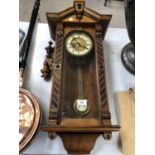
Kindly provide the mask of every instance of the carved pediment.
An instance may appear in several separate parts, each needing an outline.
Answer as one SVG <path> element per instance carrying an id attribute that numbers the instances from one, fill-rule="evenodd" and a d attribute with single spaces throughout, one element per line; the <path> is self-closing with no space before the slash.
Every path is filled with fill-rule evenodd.
<path id="1" fill-rule="evenodd" d="M 76 7 L 70 7 L 70 8 L 58 13 L 53 13 L 47 12 L 47 15 L 46 13 L 48 20 L 55 22 L 54 21 L 75 22 L 85 22 L 87 19 L 87 22 L 100 22 L 105 20 L 109 20 L 111 19 L 111 15 L 100 14 L 96 12 L 95 11 L 88 8 L 84 8 L 82 14 L 82 18 L 80 19 L 77 18 L 77 12 L 75 8 Z M 74 19 L 71 19 L 72 18 Z"/>
<path id="2" fill-rule="evenodd" d="M 50 26 L 50 30 L 52 35 L 51 37 L 55 40 L 56 23 L 57 24 L 59 22 L 66 23 L 70 24 L 69 23 L 79 24 L 88 23 L 86 24 L 92 23 L 90 24 L 100 23 L 102 27 L 103 32 L 102 33 L 103 38 L 104 38 L 106 30 L 108 26 L 111 19 L 112 15 L 100 14 L 93 10 L 86 7 L 85 6 L 85 1 L 83 0 L 74 0 L 74 6 L 67 9 L 58 13 L 53 13 L 47 12 L 46 14 L 48 22 Z"/>

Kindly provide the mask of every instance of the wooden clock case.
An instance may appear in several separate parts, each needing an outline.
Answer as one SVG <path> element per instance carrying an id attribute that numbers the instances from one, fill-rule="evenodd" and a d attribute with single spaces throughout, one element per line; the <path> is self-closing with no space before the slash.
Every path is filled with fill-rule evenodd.
<path id="1" fill-rule="evenodd" d="M 90 9 L 85 7 L 85 0 L 74 0 L 74 6 L 67 9 L 61 12 L 57 13 L 46 13 L 51 36 L 56 43 L 54 50 L 54 54 L 50 56 L 50 53 L 45 60 L 43 71 L 41 72 L 47 73 L 43 75 L 45 79 L 52 75 L 53 82 L 51 96 L 51 101 L 49 109 L 49 114 L 48 125 L 42 128 L 43 131 L 47 131 L 49 134 L 49 138 L 54 139 L 57 133 L 61 138 L 63 142 L 65 148 L 69 154 L 89 154 L 93 147 L 98 136 L 102 134 L 104 138 L 108 140 L 111 139 L 112 133 L 114 131 L 119 131 L 119 125 L 112 125 L 110 112 L 109 110 L 106 83 L 105 67 L 104 63 L 103 46 L 103 41 L 110 21 L 112 16 L 110 15 L 102 15 Z M 93 42 L 93 47 L 91 51 L 88 55 L 81 57 L 74 57 L 68 53 L 65 47 L 65 42 L 66 36 L 70 33 L 79 31 L 88 34 L 91 38 Z M 79 64 L 79 62 L 83 71 L 83 77 L 84 95 L 88 100 L 90 107 L 89 113 L 81 117 L 75 113 L 73 108 L 73 104 L 78 95 L 77 86 L 77 71 Z"/>

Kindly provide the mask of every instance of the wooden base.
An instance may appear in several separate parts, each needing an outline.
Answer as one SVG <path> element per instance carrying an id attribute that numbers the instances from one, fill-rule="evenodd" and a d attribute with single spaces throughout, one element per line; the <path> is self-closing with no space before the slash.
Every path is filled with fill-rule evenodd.
<path id="1" fill-rule="evenodd" d="M 57 126 L 53 127 L 45 126 L 40 127 L 40 130 L 43 131 L 48 132 L 49 136 L 49 137 L 51 140 L 55 138 L 57 134 L 60 136 L 63 142 L 64 146 L 68 153 L 69 154 L 77 154 L 75 155 L 84 154 L 90 154 L 90 153 L 93 148 L 97 138 L 99 135 L 103 135 L 104 138 L 108 140 L 110 140 L 111 136 L 110 136 L 112 131 L 113 132 L 120 130 L 120 126 L 116 125 L 112 125 L 114 126 L 100 127 L 69 127 Z"/>
<path id="2" fill-rule="evenodd" d="M 98 134 L 91 134 L 91 135 L 88 133 L 62 133 L 58 135 L 61 137 L 61 138 L 63 142 L 64 146 L 68 153 L 69 154 L 90 154 L 90 153 L 93 148 L 97 138 L 100 135 Z"/>

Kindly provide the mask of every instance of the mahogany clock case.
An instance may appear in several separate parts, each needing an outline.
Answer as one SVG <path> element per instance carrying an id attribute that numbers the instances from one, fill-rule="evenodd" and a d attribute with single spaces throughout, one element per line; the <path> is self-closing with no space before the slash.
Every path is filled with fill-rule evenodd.
<path id="1" fill-rule="evenodd" d="M 47 131 L 49 134 L 49 138 L 55 138 L 55 134 L 59 134 L 68 153 L 78 154 L 79 153 L 90 153 L 95 143 L 97 137 L 102 134 L 105 139 L 110 139 L 113 131 L 119 131 L 119 125 L 112 125 L 111 120 L 111 116 L 108 103 L 106 80 L 104 61 L 103 44 L 103 40 L 107 30 L 109 23 L 111 19 L 111 15 L 102 15 L 90 9 L 85 7 L 85 0 L 74 0 L 74 6 L 63 11 L 58 13 L 46 13 L 51 36 L 56 43 L 53 54 L 45 59 L 43 71 L 45 71 L 48 67 L 48 71 L 44 77 L 46 80 L 46 76 L 47 76 L 52 75 L 53 84 L 51 94 L 51 101 L 49 109 L 49 115 L 48 122 L 47 126 L 41 128 L 43 131 Z M 80 56 L 75 56 L 69 53 L 66 48 L 66 37 L 76 32 L 83 33 L 87 35 L 91 38 L 92 42 L 92 46 L 91 50 L 88 54 Z M 83 115 L 78 114 L 74 108 L 74 101 L 79 97 L 78 90 L 79 84 L 78 86 L 79 67 L 82 71 L 83 83 L 83 96 L 88 102 L 89 107 L 87 113 Z"/>

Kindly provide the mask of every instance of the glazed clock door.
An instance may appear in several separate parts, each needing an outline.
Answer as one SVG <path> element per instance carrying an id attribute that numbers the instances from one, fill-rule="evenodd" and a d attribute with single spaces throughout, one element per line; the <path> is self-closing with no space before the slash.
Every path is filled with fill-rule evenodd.
<path id="1" fill-rule="evenodd" d="M 63 67 L 64 65 L 63 70 L 62 89 L 63 95 L 62 93 L 61 108 L 61 125 L 80 126 L 88 126 L 88 122 L 90 126 L 96 126 L 100 125 L 100 119 L 99 103 L 100 103 L 98 94 L 97 81 L 95 74 L 96 72 L 95 58 L 95 54 L 94 50 L 95 48 L 93 36 L 93 31 L 88 31 L 85 29 L 76 30 L 76 26 L 74 31 L 68 31 L 67 27 L 66 30 L 64 27 L 64 31 L 65 35 L 64 38 Z"/>

